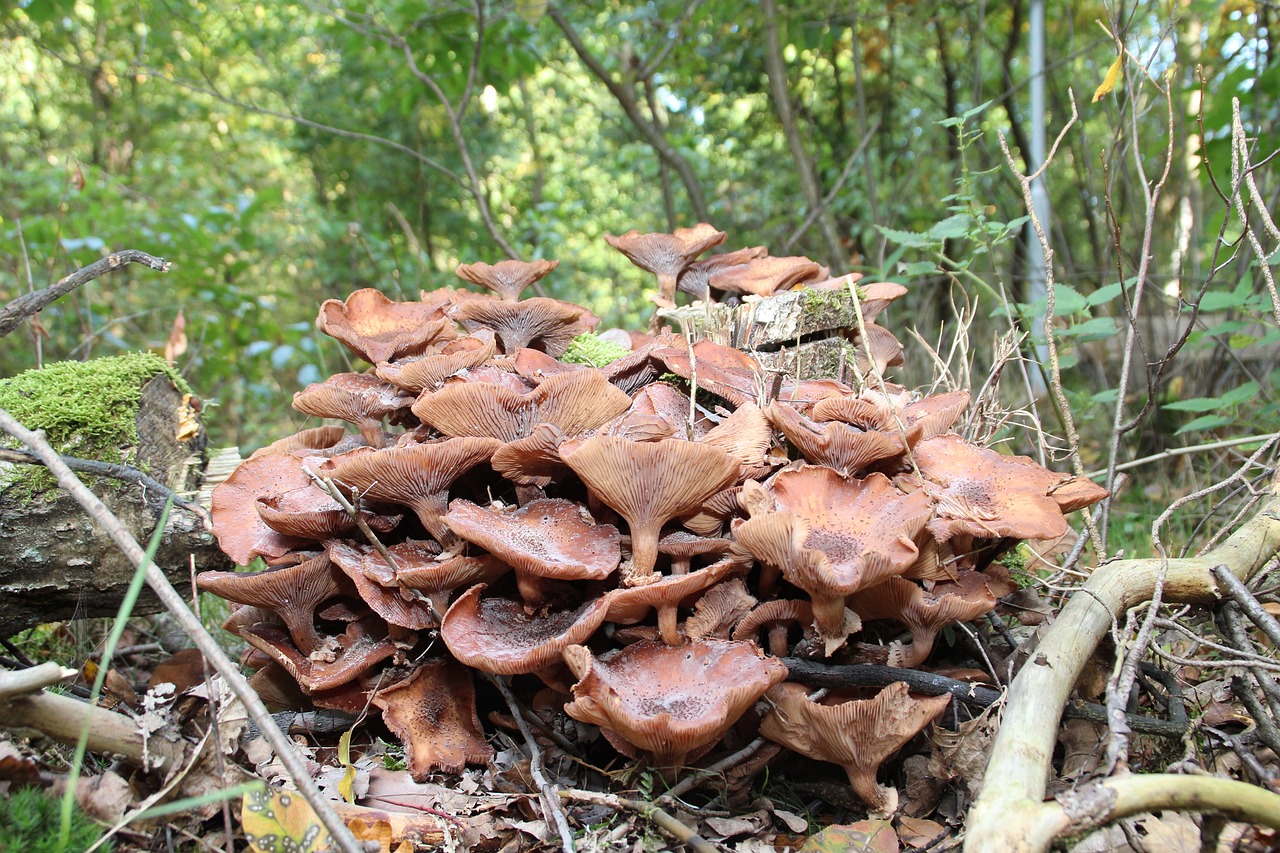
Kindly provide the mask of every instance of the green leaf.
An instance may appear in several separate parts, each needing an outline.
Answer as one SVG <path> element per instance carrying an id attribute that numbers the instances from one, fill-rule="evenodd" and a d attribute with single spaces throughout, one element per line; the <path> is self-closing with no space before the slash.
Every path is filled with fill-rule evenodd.
<path id="1" fill-rule="evenodd" d="M 933 274 L 938 270 L 937 264 L 931 261 L 917 261 L 900 265 L 900 274 L 909 277 L 915 277 Z"/>
<path id="2" fill-rule="evenodd" d="M 957 214 L 933 224 L 927 233 L 938 242 L 948 239 L 966 236 L 970 230 L 972 219 L 968 214 Z"/>
<path id="3" fill-rule="evenodd" d="M 1115 319 L 1110 317 L 1096 317 L 1070 326 L 1058 332 L 1059 336 L 1082 342 L 1107 339 L 1113 336 L 1116 332 Z"/>
<path id="4" fill-rule="evenodd" d="M 1104 405 L 1113 404 L 1118 400 L 1118 389 L 1107 389 L 1096 393 L 1090 397 L 1091 402 Z"/>
<path id="5" fill-rule="evenodd" d="M 1224 405 L 1234 406 L 1240 404 L 1257 396 L 1260 390 L 1259 384 L 1255 381 L 1250 381 L 1220 396 Z"/>
<path id="6" fill-rule="evenodd" d="M 1103 286 L 1094 291 L 1086 297 L 1087 304 L 1092 307 L 1107 303 L 1120 296 L 1124 288 L 1136 282 L 1136 277 L 1127 280 L 1123 283 L 1117 282 L 1113 282 Z"/>
<path id="7" fill-rule="evenodd" d="M 1233 420 L 1227 417 L 1216 415 L 1206 415 L 1195 419 L 1178 429 L 1174 435 L 1180 435 L 1189 432 L 1213 429 L 1230 424 Z"/>
<path id="8" fill-rule="evenodd" d="M 914 247 L 931 247 L 939 245 L 942 241 L 929 235 L 889 228 L 882 226 L 876 226 L 879 231 L 890 241 L 903 246 Z"/>
<path id="9" fill-rule="evenodd" d="M 1217 397 L 1210 398 L 1200 397 L 1170 402 L 1164 405 L 1164 409 L 1176 411 L 1205 412 L 1221 409 L 1224 405 L 1221 398 Z"/>

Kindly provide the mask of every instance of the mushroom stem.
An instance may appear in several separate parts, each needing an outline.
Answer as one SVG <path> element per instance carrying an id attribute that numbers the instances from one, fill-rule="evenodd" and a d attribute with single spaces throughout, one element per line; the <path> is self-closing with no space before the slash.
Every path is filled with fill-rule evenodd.
<path id="1" fill-rule="evenodd" d="M 414 497 L 410 505 L 426 530 L 440 545 L 447 549 L 457 544 L 460 540 L 441 518 L 447 511 L 447 497 L 444 492 L 426 495 Z"/>
<path id="2" fill-rule="evenodd" d="M 369 447 L 376 449 L 382 449 L 385 445 L 385 435 L 382 429 L 382 422 L 369 420 L 360 422 L 357 426 L 362 436 Z"/>
<path id="3" fill-rule="evenodd" d="M 657 523 L 650 522 L 641 526 L 634 523 L 630 531 L 631 537 L 632 567 L 626 582 L 630 585 L 635 585 L 655 576 L 655 568 L 658 555 L 658 545 L 660 534 L 660 521 Z"/>
<path id="4" fill-rule="evenodd" d="M 668 605 L 661 605 L 657 607 L 658 616 L 659 632 L 662 641 L 668 645 L 675 646 L 681 645 L 683 641 L 678 625 L 678 607 L 675 603 Z"/>
<path id="5" fill-rule="evenodd" d="M 515 573 L 518 591 L 520 596 L 524 603 L 526 612 L 531 614 L 539 610 L 546 604 L 545 585 L 542 578 L 534 573 L 516 568 Z"/>
<path id="6" fill-rule="evenodd" d="M 522 507 L 536 500 L 545 499 L 546 493 L 544 489 L 536 485 L 523 485 L 516 483 L 514 487 L 518 505 Z"/>
<path id="7" fill-rule="evenodd" d="M 857 615 L 845 607 L 845 598 L 841 596 L 823 596 L 811 594 L 814 619 L 824 647 L 824 656 L 828 656 L 842 645 L 850 634 L 860 629 L 861 621 Z"/>

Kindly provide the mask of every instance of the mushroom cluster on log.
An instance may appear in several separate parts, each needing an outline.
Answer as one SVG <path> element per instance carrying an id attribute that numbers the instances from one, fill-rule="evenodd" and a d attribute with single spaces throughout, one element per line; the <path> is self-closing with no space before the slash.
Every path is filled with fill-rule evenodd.
<path id="1" fill-rule="evenodd" d="M 309 429 L 256 453 L 213 494 L 214 525 L 221 546 L 239 565 L 261 560 L 261 570 L 202 574 L 200 585 L 237 604 L 226 626 L 247 641 L 263 694 L 326 708 L 380 710 L 387 727 L 404 741 L 411 773 L 418 779 L 489 759 L 473 681 L 476 672 L 540 679 L 562 713 L 598 730 L 617 751 L 672 773 L 710 751 L 732 732 L 759 734 L 807 756 L 844 765 L 855 792 L 877 811 L 890 807 L 894 796 L 875 782 L 877 764 L 945 710 L 946 700 L 912 698 L 901 681 L 876 695 L 809 700 L 779 659 L 786 655 L 924 666 L 944 625 L 981 616 L 1013 588 L 994 560 L 1025 538 L 1056 538 L 1068 528 L 1063 515 L 1106 497 L 1094 484 L 980 447 L 953 431 L 970 402 L 964 391 L 921 396 L 884 380 L 879 371 L 901 356 L 901 344 L 872 320 L 905 290 L 898 285 L 829 279 L 825 270 L 804 258 L 770 258 L 761 247 L 698 259 L 726 236 L 706 224 L 664 235 L 629 233 L 608 242 L 658 279 L 658 306 L 670 310 L 679 291 L 708 300 L 752 299 L 807 286 L 849 298 L 860 319 L 844 336 L 863 354 L 853 381 L 779 374 L 740 348 L 667 330 L 594 336 L 598 318 L 584 307 L 520 292 L 555 269 L 557 262 L 462 264 L 457 275 L 493 294 L 441 289 L 398 304 L 369 289 L 323 304 L 317 325 L 370 365 L 364 373 L 340 374 L 297 393 L 295 408 L 352 426 Z"/>

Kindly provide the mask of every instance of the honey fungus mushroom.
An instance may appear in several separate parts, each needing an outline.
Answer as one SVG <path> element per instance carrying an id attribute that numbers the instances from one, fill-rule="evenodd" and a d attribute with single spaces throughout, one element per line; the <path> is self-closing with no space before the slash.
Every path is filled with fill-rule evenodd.
<path id="1" fill-rule="evenodd" d="M 394 302 L 375 289 L 367 288 L 353 292 L 345 301 L 331 299 L 322 304 L 317 321 L 319 330 L 338 340 L 355 355 L 373 364 L 423 353 L 434 343 L 456 337 L 456 326 L 444 314 L 440 304 L 427 302 Z"/>
<path id="2" fill-rule="evenodd" d="M 647 752 L 658 768 L 682 767 L 711 749 L 725 733 L 769 688 L 784 681 L 788 669 L 778 659 L 763 656 L 754 644 L 714 640 L 703 640 L 676 646 L 646 641 L 638 642 L 605 659 L 596 659 L 586 647 L 577 644 L 564 649 L 564 659 L 579 681 L 573 688 L 574 701 L 564 708 L 569 715 L 581 721 L 596 724 L 614 747 L 632 758 Z"/>

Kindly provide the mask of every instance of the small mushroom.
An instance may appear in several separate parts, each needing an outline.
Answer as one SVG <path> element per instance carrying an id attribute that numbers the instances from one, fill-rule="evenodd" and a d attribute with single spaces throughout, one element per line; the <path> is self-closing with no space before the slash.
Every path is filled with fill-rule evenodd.
<path id="1" fill-rule="evenodd" d="M 804 685 L 788 682 L 771 689 L 766 696 L 774 709 L 763 719 L 759 735 L 810 758 L 839 764 L 845 769 L 854 792 L 870 807 L 873 816 L 886 816 L 896 811 L 898 798 L 896 790 L 876 784 L 876 773 L 880 765 L 945 710 L 952 700 L 949 695 L 917 698 L 909 696 L 906 682 L 894 682 L 871 699 L 846 701 L 835 704 L 820 704 L 809 699 Z"/>
<path id="2" fill-rule="evenodd" d="M 560 447 L 561 458 L 583 481 L 591 492 L 628 522 L 632 543 L 631 581 L 641 581 L 653 575 L 661 527 L 670 519 L 693 512 L 710 496 L 732 484 L 738 472 L 738 462 L 722 450 L 692 442 L 673 440 L 650 443 L 598 435 L 584 441 L 567 442 Z"/>
<path id="3" fill-rule="evenodd" d="M 654 302 L 661 308 L 675 308 L 674 298 L 680 274 L 703 252 L 724 242 L 727 235 L 704 222 L 692 228 L 680 228 L 671 233 L 643 233 L 633 230 L 619 236 L 605 235 L 606 242 L 623 254 L 635 265 L 657 276 L 660 289 Z M 651 332 L 657 328 L 656 317 Z"/>
<path id="4" fill-rule="evenodd" d="M 767 249 L 761 245 L 691 261 L 680 274 L 677 283 L 677 290 L 691 295 L 694 299 L 706 302 L 712 302 L 712 295 L 709 284 L 711 276 L 729 268 L 744 265 L 749 261 L 767 255 Z"/>
<path id="5" fill-rule="evenodd" d="M 401 410 L 408 409 L 414 402 L 413 395 L 375 376 L 367 374 L 343 373 L 334 375 L 320 383 L 313 383 L 303 390 L 295 393 L 292 405 L 296 410 L 315 417 L 340 419 L 355 424 L 370 447 L 381 448 L 386 442 L 381 428 L 384 418 Z"/>
<path id="6" fill-rule="evenodd" d="M 486 585 L 478 584 L 462 595 L 445 614 L 441 634 L 452 655 L 462 662 L 479 670 L 501 675 L 509 675 L 540 672 L 556 666 L 565 647 L 586 641 L 603 623 L 609 602 L 605 596 L 589 600 L 574 609 L 546 610 L 530 613 L 520 601 L 497 596 L 482 597 Z"/>
<path id="7" fill-rule="evenodd" d="M 405 746 L 409 773 L 415 781 L 423 783 L 432 772 L 460 773 L 466 764 L 485 764 L 492 757 L 493 751 L 486 741 L 477 715 L 472 672 L 446 657 L 420 663 L 408 678 L 375 692 L 372 703 L 382 710 L 383 721 Z"/>
<path id="8" fill-rule="evenodd" d="M 649 753 L 659 768 L 682 767 L 711 749 L 729 728 L 770 688 L 786 679 L 787 669 L 778 659 L 764 657 L 752 643 L 704 640 L 676 646 L 646 641 L 636 643 L 605 659 L 596 659 L 585 646 L 574 645 L 564 649 L 564 659 L 579 680 L 573 687 L 574 701 L 565 706 L 565 712 L 577 720 L 598 725 L 611 744 L 625 754 L 635 758 L 640 750 Z"/>
<path id="9" fill-rule="evenodd" d="M 457 535 L 489 552 L 514 568 L 521 596 L 529 607 L 540 608 L 546 603 L 543 580 L 603 580 L 617 568 L 621 556 L 618 530 L 610 524 L 598 524 L 576 503 L 562 499 L 543 499 L 533 501 L 511 512 L 482 507 L 465 500 L 453 500 L 444 520 Z"/>
<path id="10" fill-rule="evenodd" d="M 851 477 L 875 463 L 901 455 L 905 447 L 895 431 L 861 430 L 838 421 L 825 423 L 810 421 L 784 403 L 775 400 L 764 412 L 808 461 L 830 467 L 845 477 Z"/>
<path id="11" fill-rule="evenodd" d="M 353 292 L 345 301 L 330 299 L 322 304 L 317 321 L 319 330 L 340 341 L 355 355 L 373 364 L 424 353 L 434 343 L 456 337 L 455 326 L 444 314 L 439 303 L 423 302 L 393 302 L 377 290 L 367 288 Z"/>
<path id="12" fill-rule="evenodd" d="M 693 613 L 686 619 L 684 627 L 685 634 L 690 640 L 713 639 L 729 640 L 734 626 L 757 604 L 757 599 L 748 592 L 745 582 L 739 577 L 733 577 L 710 588 L 695 604 Z"/>
<path id="13" fill-rule="evenodd" d="M 329 459 L 321 468 L 335 483 L 358 492 L 370 500 L 397 504 L 412 508 L 427 531 L 443 545 L 455 544 L 457 539 L 441 519 L 447 508 L 447 490 L 458 477 L 488 459 L 501 444 L 497 439 L 467 437 L 385 449 L 342 459 Z"/>
<path id="14" fill-rule="evenodd" d="M 438 619 L 431 605 L 396 584 L 382 584 L 372 578 L 364 571 L 365 557 L 372 548 L 360 547 L 338 540 L 327 542 L 327 554 L 355 585 L 361 599 L 377 614 L 392 625 L 412 630 L 421 630 L 438 627 Z"/>
<path id="15" fill-rule="evenodd" d="M 524 347 L 541 349 L 553 356 L 561 356 L 574 338 L 595 328 L 599 321 L 598 317 L 586 308 L 550 298 L 536 297 L 516 302 L 507 302 L 497 298 L 474 295 L 456 302 L 449 315 L 469 331 L 487 328 L 492 330 L 499 342 L 503 353 L 513 355 Z"/>
<path id="16" fill-rule="evenodd" d="M 726 267 L 715 271 L 708 277 L 710 289 L 739 294 L 754 294 L 767 297 L 792 288 L 797 285 L 823 276 L 824 267 L 805 257 L 775 257 L 767 256 L 751 260 L 744 264 Z"/>
<path id="17" fill-rule="evenodd" d="M 240 636 L 284 668 L 296 679 L 303 690 L 309 693 L 332 689 L 353 681 L 395 653 L 396 646 L 386 638 L 386 627 L 376 616 L 347 624 L 346 631 L 334 641 L 331 655 L 322 655 L 319 650 L 311 656 L 305 656 L 290 643 L 288 634 L 273 626 L 261 624 L 240 630 Z"/>
<path id="18" fill-rule="evenodd" d="M 351 590 L 351 586 L 325 554 L 295 565 L 253 573 L 210 571 L 202 572 L 197 578 L 197 584 L 202 589 L 227 600 L 272 611 L 281 618 L 299 649 L 308 654 L 316 650 L 322 643 L 314 624 L 314 613 L 322 602 Z"/>
<path id="19" fill-rule="evenodd" d="M 358 527 L 358 518 L 362 518 L 376 533 L 387 533 L 394 529 L 402 519 L 402 515 L 381 515 L 361 510 L 358 517 L 348 512 L 333 497 L 313 483 L 303 488 L 290 490 L 280 494 L 258 498 L 256 502 L 259 515 L 267 525 L 278 532 L 288 536 L 318 541 L 342 535 Z"/>
<path id="20" fill-rule="evenodd" d="M 895 619 L 905 624 L 911 632 L 912 642 L 908 645 L 891 643 L 887 665 L 906 668 L 918 666 L 928 657 L 938 633 L 945 625 L 972 620 L 992 610 L 998 600 L 984 576 L 980 572 L 966 571 L 961 574 L 958 581 L 936 584 L 929 590 L 901 577 L 891 577 L 879 585 L 861 590 L 851 596 L 847 604 L 864 620 L 877 619 Z"/>
<path id="21" fill-rule="evenodd" d="M 658 552 L 671 558 L 671 575 L 683 575 L 689 573 L 693 557 L 720 557 L 730 552 L 731 544 L 729 540 L 717 537 L 704 537 L 681 530 L 676 530 L 663 536 L 658 543 Z"/>
<path id="22" fill-rule="evenodd" d="M 800 600 L 777 599 L 760 603 L 734 626 L 731 636 L 733 640 L 754 640 L 762 628 L 768 630 L 769 652 L 775 656 L 784 657 L 788 653 L 787 638 L 787 629 L 790 624 L 795 623 L 807 628 L 813 621 L 813 611 L 810 603 Z"/>
<path id="23" fill-rule="evenodd" d="M 605 620 L 620 624 L 634 624 L 642 621 L 651 609 L 658 612 L 659 637 L 668 645 L 680 645 L 682 640 L 678 626 L 678 609 L 682 601 L 706 590 L 734 571 L 742 568 L 742 563 L 728 558 L 704 569 L 685 574 L 667 576 L 642 586 L 616 589 L 609 594 L 609 605 Z"/>
<path id="24" fill-rule="evenodd" d="M 398 387 L 417 392 L 436 389 L 450 377 L 465 371 L 477 368 L 489 361 L 496 353 L 496 340 L 492 331 L 485 329 L 480 329 L 472 334 L 445 344 L 435 353 L 425 354 L 417 358 L 381 363 L 377 366 L 376 373 L 378 377 Z"/>
<path id="25" fill-rule="evenodd" d="M 460 278 L 485 288 L 507 302 L 519 302 L 521 291 L 544 277 L 559 265 L 559 260 L 541 260 L 530 262 L 515 260 L 505 260 L 493 265 L 481 262 L 459 265 L 455 271 Z"/>

